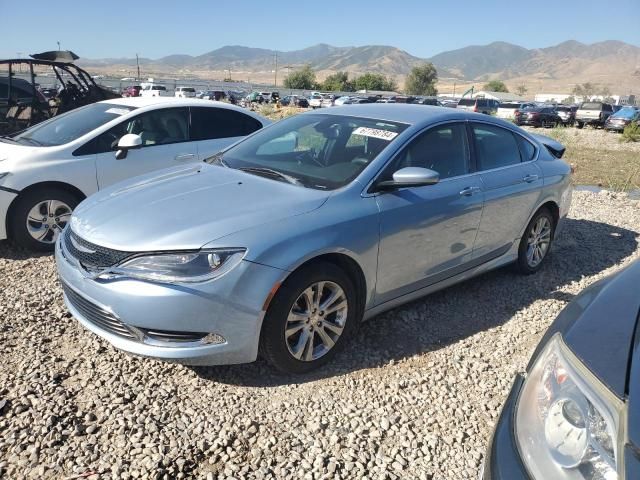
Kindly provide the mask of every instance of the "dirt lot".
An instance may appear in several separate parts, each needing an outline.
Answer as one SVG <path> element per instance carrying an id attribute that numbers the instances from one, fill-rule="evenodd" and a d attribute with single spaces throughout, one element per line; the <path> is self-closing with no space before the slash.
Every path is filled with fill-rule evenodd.
<path id="1" fill-rule="evenodd" d="M 569 127 L 562 127 L 550 129 L 532 128 L 526 127 L 529 131 L 553 137 L 565 145 L 567 150 L 564 158 L 576 168 L 574 183 L 582 185 L 596 185 L 615 190 L 628 190 L 640 188 L 640 142 L 632 143 L 620 142 L 621 134 L 614 133 L 588 127 L 581 129 Z"/>
<path id="2" fill-rule="evenodd" d="M 73 478 L 84 473 L 91 479 L 168 478 L 242 479 L 246 478 L 359 479 L 475 479 L 493 426 L 514 374 L 523 368 L 541 335 L 563 306 L 587 285 L 639 257 L 640 203 L 623 194 L 575 192 L 571 214 L 547 264 L 538 274 L 526 278 L 503 268 L 379 316 L 361 327 L 350 347 L 332 365 L 309 377 L 278 376 L 262 360 L 250 365 L 196 369 L 135 358 L 118 351 L 77 325 L 65 312 L 51 256 L 30 256 L 0 242 L 0 478 Z"/>

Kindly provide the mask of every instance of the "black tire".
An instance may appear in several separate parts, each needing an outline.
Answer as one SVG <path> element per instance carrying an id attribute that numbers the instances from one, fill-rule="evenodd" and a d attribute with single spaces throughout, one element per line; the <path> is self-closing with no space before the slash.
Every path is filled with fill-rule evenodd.
<path id="1" fill-rule="evenodd" d="M 584 123 L 579 121 L 576 124 L 576 128 L 581 129 L 584 127 Z"/>
<path id="2" fill-rule="evenodd" d="M 355 331 L 362 314 L 360 310 L 356 290 L 347 274 L 341 269 L 333 264 L 324 262 L 317 262 L 301 268 L 290 275 L 280 288 L 268 308 L 262 327 L 260 343 L 260 350 L 263 357 L 273 366 L 282 372 L 299 374 L 308 372 L 320 367 L 332 359 L 344 346 Z M 347 302 L 346 321 L 342 332 L 337 339 L 334 346 L 321 356 L 314 360 L 305 361 L 295 358 L 291 352 L 285 337 L 285 330 L 289 313 L 305 290 L 318 282 L 331 282 L 338 285 L 344 292 Z M 311 338 L 316 338 L 314 333 Z"/>
<path id="3" fill-rule="evenodd" d="M 34 207 L 48 200 L 55 200 L 63 203 L 73 211 L 81 200 L 77 196 L 70 192 L 60 188 L 52 187 L 45 187 L 28 191 L 17 198 L 16 203 L 12 208 L 8 222 L 10 239 L 17 245 L 32 251 L 49 252 L 54 250 L 55 243 L 47 243 L 43 241 L 39 241 L 30 234 L 27 227 L 27 221 L 29 213 Z M 60 215 L 58 218 L 53 211 L 53 219 L 60 218 L 60 220 L 47 236 L 45 240 L 49 239 L 54 235 L 53 230 L 61 230 L 66 224 L 71 215 Z"/>
<path id="4" fill-rule="evenodd" d="M 554 217 L 547 208 L 542 208 L 537 211 L 527 226 L 521 239 L 518 250 L 518 257 L 515 265 L 517 270 L 522 274 L 529 275 L 537 272 L 542 266 L 551 253 L 551 249 L 555 233 L 555 228 L 556 226 Z M 543 217 L 547 219 L 550 227 L 549 238 L 549 242 L 542 259 L 536 265 L 531 265 L 528 259 L 527 254 L 529 245 L 528 241 L 533 227 Z"/>

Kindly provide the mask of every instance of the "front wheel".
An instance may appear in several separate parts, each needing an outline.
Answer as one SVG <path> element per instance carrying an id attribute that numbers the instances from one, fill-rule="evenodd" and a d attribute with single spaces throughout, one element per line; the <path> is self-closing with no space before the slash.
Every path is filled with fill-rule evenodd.
<path id="1" fill-rule="evenodd" d="M 529 223 L 521 240 L 519 245 L 517 262 L 516 264 L 519 271 L 524 274 L 531 274 L 536 272 L 540 269 L 550 250 L 554 235 L 555 227 L 555 221 L 548 209 L 544 208 L 537 212 Z"/>
<path id="2" fill-rule="evenodd" d="M 582 122 L 578 121 L 576 124 L 576 128 L 581 129 L 584 127 L 584 122 Z"/>
<path id="3" fill-rule="evenodd" d="M 53 251 L 57 239 L 69 220 L 73 211 L 79 202 L 78 198 L 70 192 L 54 187 L 47 187 L 30 191 L 19 197 L 9 219 L 10 233 L 12 239 L 16 244 L 29 250 L 46 252 Z"/>
<path id="4" fill-rule="evenodd" d="M 293 273 L 280 288 L 272 301 L 266 314 L 262 329 L 261 340 L 261 352 L 268 362 L 281 371 L 287 373 L 303 373 L 313 370 L 330 361 L 353 333 L 359 320 L 359 312 L 355 289 L 351 281 L 344 271 L 332 264 L 323 262 L 309 265 Z"/>

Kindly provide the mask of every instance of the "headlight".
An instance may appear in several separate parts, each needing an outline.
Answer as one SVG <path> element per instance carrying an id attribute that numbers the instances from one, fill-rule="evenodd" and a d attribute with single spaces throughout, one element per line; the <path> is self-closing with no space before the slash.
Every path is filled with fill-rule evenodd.
<path id="1" fill-rule="evenodd" d="M 110 270 L 105 276 L 119 275 L 148 280 L 171 283 L 191 283 L 209 281 L 220 277 L 230 271 L 242 261 L 246 252 L 242 247 L 232 249 L 217 249 L 194 252 L 157 254 L 137 256 Z"/>
<path id="2" fill-rule="evenodd" d="M 550 341 L 538 358 L 523 387 L 518 402 L 516 416 L 516 434 L 519 450 L 531 476 L 535 479 L 615 480 L 621 478 L 623 465 L 618 447 L 622 439 L 624 404 L 606 388 L 575 356 L 563 343 L 558 333 Z"/>

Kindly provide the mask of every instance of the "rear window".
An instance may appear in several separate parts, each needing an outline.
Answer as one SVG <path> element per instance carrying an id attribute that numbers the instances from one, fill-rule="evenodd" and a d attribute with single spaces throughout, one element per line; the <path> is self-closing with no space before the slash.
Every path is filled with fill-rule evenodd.
<path id="1" fill-rule="evenodd" d="M 470 106 L 475 105 L 476 101 L 475 99 L 461 99 L 458 103 L 458 105 L 465 106 Z"/>
<path id="2" fill-rule="evenodd" d="M 603 104 L 600 102 L 586 102 L 581 105 L 580 109 L 589 110 L 600 110 L 603 108 Z"/>
<path id="3" fill-rule="evenodd" d="M 557 111 L 566 112 L 570 112 L 572 110 L 571 107 L 561 106 L 557 107 L 556 108 Z"/>
<path id="4" fill-rule="evenodd" d="M 195 93 L 195 89 L 190 87 L 183 87 L 179 89 L 182 91 L 185 92 Z"/>
<path id="5" fill-rule="evenodd" d="M 505 102 L 499 104 L 499 108 L 516 109 L 521 107 L 521 105 L 520 103 L 512 102 Z"/>
<path id="6" fill-rule="evenodd" d="M 614 118 L 633 119 L 638 113 L 635 109 L 631 108 L 622 108 L 617 112 L 612 115 L 612 118 Z"/>

